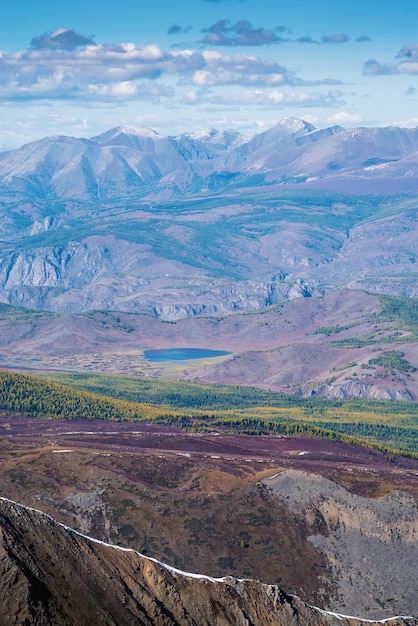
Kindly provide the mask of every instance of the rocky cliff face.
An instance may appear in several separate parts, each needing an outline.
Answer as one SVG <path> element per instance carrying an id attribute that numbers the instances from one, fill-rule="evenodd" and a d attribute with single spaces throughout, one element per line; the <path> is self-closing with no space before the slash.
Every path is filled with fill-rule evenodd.
<path id="1" fill-rule="evenodd" d="M 323 477 L 295 470 L 287 470 L 264 482 L 275 496 L 286 503 L 294 513 L 310 521 L 316 531 L 308 540 L 324 554 L 327 564 L 327 574 L 331 586 L 338 578 L 338 592 L 330 600 L 328 606 L 340 612 L 346 607 L 356 607 L 359 615 L 379 618 L 391 609 L 395 612 L 402 607 L 401 611 L 416 612 L 416 579 L 410 576 L 411 566 L 413 571 L 418 558 L 418 509 L 416 499 L 404 493 L 395 493 L 385 498 L 375 499 L 366 498 L 350 493 L 343 487 Z"/>
<path id="2" fill-rule="evenodd" d="M 133 551 L 120 549 L 89 539 L 53 521 L 50 517 L 7 500 L 0 499 L 0 622 L 6 626 L 14 624 L 59 625 L 102 624 L 120 626 L 136 624 L 170 626 L 221 626 L 225 625 L 248 626 L 361 626 L 361 620 L 339 616 L 306 605 L 297 598 L 287 595 L 276 586 L 262 584 L 256 581 L 227 578 L 217 579 L 183 573 Z M 399 617 L 384 622 L 391 626 L 417 626 L 418 618 Z"/>
<path id="3" fill-rule="evenodd" d="M 209 271 L 200 272 L 181 261 L 169 260 L 154 253 L 149 245 L 116 240 L 113 236 L 102 237 L 92 236 L 81 242 L 70 241 L 65 247 L 45 247 L 28 251 L 13 251 L 0 256 L 0 288 L 4 299 L 15 305 L 60 312 L 77 312 L 98 309 L 114 310 L 147 314 L 169 321 L 202 315 L 259 309 L 277 302 L 305 297 L 320 296 L 324 293 L 315 280 L 309 282 L 297 279 L 279 282 L 273 278 L 266 280 L 255 277 L 238 282 L 227 276 L 223 278 L 211 277 Z"/>

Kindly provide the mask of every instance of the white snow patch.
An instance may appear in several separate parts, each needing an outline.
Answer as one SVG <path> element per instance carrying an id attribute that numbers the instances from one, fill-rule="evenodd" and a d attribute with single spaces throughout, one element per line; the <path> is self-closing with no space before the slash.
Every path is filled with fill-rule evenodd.
<path id="1" fill-rule="evenodd" d="M 386 169 L 388 167 L 389 163 L 383 163 L 376 165 L 368 166 L 364 168 L 364 171 L 370 171 Z"/>
<path id="2" fill-rule="evenodd" d="M 266 478 L 269 480 L 271 480 L 275 478 L 281 474 L 283 472 L 279 472 L 269 477 Z"/>
<path id="3" fill-rule="evenodd" d="M 309 605 L 310 607 L 317 611 L 326 616 L 331 616 L 336 618 L 340 620 L 345 620 L 349 619 L 354 620 L 359 620 L 363 623 L 380 624 L 384 624 L 392 621 L 398 619 L 406 620 L 411 619 L 415 619 L 411 616 L 396 616 L 388 618 L 381 620 L 373 620 L 356 617 L 332 612 L 321 609 L 312 605 Z"/>
<path id="4" fill-rule="evenodd" d="M 94 431 L 64 431 L 60 433 L 55 434 L 57 435 L 56 436 L 77 435 L 83 434 L 84 435 L 104 434 L 108 434 L 110 433 L 99 432 L 95 433 Z M 51 435 L 49 434 L 45 434 L 42 436 L 48 437 Z"/>

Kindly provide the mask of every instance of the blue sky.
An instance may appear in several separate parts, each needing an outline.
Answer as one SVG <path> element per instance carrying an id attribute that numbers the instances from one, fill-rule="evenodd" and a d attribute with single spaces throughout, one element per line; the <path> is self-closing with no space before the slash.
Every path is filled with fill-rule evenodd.
<path id="1" fill-rule="evenodd" d="M 418 3 L 414 0 L 397 3 L 392 0 L 354 0 L 338 4 L 329 0 L 310 2 L 298 0 L 154 0 L 147 2 L 140 0 L 76 0 L 66 1 L 38 0 L 28 15 L 28 0 L 3 0 L 0 25 L 0 148 L 15 147 L 46 135 L 62 134 L 88 137 L 122 124 L 150 126 L 162 134 L 173 135 L 210 126 L 222 129 L 233 127 L 248 135 L 268 128 L 287 116 L 301 117 L 320 127 L 338 124 L 345 126 L 384 125 L 418 126 Z"/>

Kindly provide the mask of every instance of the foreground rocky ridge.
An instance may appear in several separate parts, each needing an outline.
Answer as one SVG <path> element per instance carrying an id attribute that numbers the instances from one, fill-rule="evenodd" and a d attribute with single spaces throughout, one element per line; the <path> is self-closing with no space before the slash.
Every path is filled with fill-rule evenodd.
<path id="1" fill-rule="evenodd" d="M 43 511 L 61 523 L 98 540 L 142 552 L 185 572 L 202 572 L 216 578 L 227 575 L 277 585 L 311 605 L 339 613 L 380 621 L 395 614 L 417 614 L 415 577 L 418 554 L 417 532 L 418 508 L 418 460 L 392 456 L 390 462 L 384 453 L 321 438 L 252 436 L 223 433 L 193 433 L 163 425 L 93 420 L 50 420 L 8 415 L 0 417 L 0 479 L 3 497 Z M 294 470 L 303 475 L 301 480 L 293 480 Z M 299 498 L 305 505 L 297 509 L 294 505 Z"/>
<path id="2" fill-rule="evenodd" d="M 0 499 L 0 525 L 1 529 L 0 562 L 1 623 L 7 626 L 12 624 L 57 625 L 101 624 L 122 626 L 135 624 L 170 626 L 174 625 L 221 626 L 228 624 L 262 626 L 361 626 L 365 621 L 326 612 L 307 605 L 297 598 L 287 595 L 277 586 L 267 585 L 254 581 L 229 578 L 216 579 L 181 572 L 131 550 L 124 550 L 93 540 L 57 523 L 47 515 L 5 499 Z M 413 617 L 397 617 L 384 621 L 391 626 L 417 626 L 418 619 Z M 371 624 L 383 623 L 367 621 Z"/>

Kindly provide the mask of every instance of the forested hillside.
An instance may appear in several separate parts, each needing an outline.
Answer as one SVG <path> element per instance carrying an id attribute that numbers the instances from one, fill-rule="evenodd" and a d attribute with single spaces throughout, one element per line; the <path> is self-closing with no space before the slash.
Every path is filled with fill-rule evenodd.
<path id="1" fill-rule="evenodd" d="M 71 418 L 165 422 L 196 430 L 224 429 L 251 434 L 309 434 L 371 446 L 392 453 L 398 453 L 417 458 L 418 428 L 418 407 L 416 403 L 393 403 L 373 401 L 305 399 L 267 392 L 250 387 L 197 385 L 189 383 L 158 381 L 146 379 L 112 376 L 56 375 L 54 380 L 0 371 L 0 406 L 3 410 L 56 419 L 67 419 Z"/>

